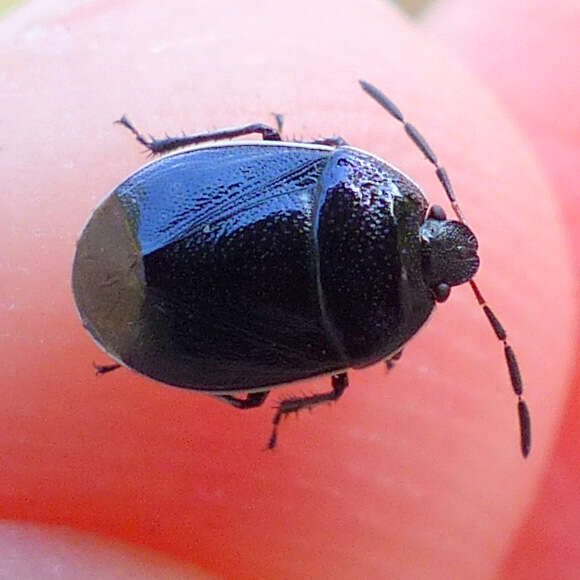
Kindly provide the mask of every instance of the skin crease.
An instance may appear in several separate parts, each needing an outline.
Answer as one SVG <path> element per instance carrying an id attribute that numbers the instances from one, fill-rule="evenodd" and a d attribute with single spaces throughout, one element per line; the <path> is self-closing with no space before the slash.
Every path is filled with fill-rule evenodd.
<path id="1" fill-rule="evenodd" d="M 539 1 L 505 3 L 499 0 L 480 3 L 453 1 L 439 3 L 426 19 L 425 27 L 440 40 L 461 54 L 468 64 L 492 87 L 517 120 L 542 160 L 560 204 L 574 255 L 575 272 L 580 273 L 580 178 L 577 168 L 580 151 L 580 79 L 577 73 L 577 59 L 570 59 L 569 55 L 580 53 L 580 43 L 577 32 L 580 25 L 580 10 L 576 0 L 568 0 L 549 7 Z M 577 359 L 559 437 L 554 448 L 533 507 L 504 565 L 504 577 L 512 580 L 522 578 L 575 578 L 580 567 L 580 469 L 580 451 L 577 443 L 580 437 L 580 359 Z M 580 295 L 577 277 L 575 286 L 577 299 Z M 488 40 L 492 30 L 495 40 L 492 44 Z M 521 98 L 532 94 L 535 98 Z"/>
<path id="2" fill-rule="evenodd" d="M 31 2 L 2 21 L 3 90 L 0 96 L 4 140 L 0 153 L 3 188 L 0 229 L 5 237 L 4 279 L 0 341 L 4 359 L 0 447 L 4 465 L 0 479 L 2 518 L 22 522 L 17 553 L 12 542 L 0 542 L 8 577 L 22 557 L 52 575 L 55 555 L 64 574 L 84 560 L 88 578 L 98 562 L 132 561 L 143 576 L 193 577 L 192 564 L 218 578 L 408 578 L 493 578 L 503 566 L 530 515 L 559 424 L 572 367 L 575 332 L 572 260 L 549 182 L 508 112 L 468 70 L 386 4 L 362 1 L 353 15 L 352 3 L 296 1 L 285 6 L 251 0 L 239 14 L 231 2 L 54 2 Z M 285 394 L 326 390 L 327 378 L 275 392 L 263 408 L 242 413 L 203 396 L 161 386 L 124 370 L 96 379 L 90 361 L 108 362 L 83 330 L 74 309 L 69 282 L 75 240 L 92 209 L 103 196 L 146 159 L 131 136 L 110 122 L 125 112 L 144 132 L 159 135 L 271 120 L 271 111 L 284 113 L 286 134 L 308 139 L 338 133 L 352 143 L 387 158 L 423 185 L 431 200 L 448 207 L 432 170 L 395 122 L 357 88 L 361 76 L 385 90 L 426 137 L 449 172 L 470 224 L 479 238 L 482 267 L 477 280 L 509 334 L 520 361 L 534 423 L 533 455 L 524 463 L 518 452 L 515 407 L 501 348 L 467 287 L 455 289 L 387 378 L 382 365 L 354 373 L 342 401 L 283 422 L 277 451 L 263 453 L 275 401 Z M 75 529 L 118 541 L 117 552 L 74 537 Z M 64 540 L 60 530 L 30 533 L 29 522 L 65 526 L 73 531 Z M 158 552 L 185 564 L 160 573 Z M 550 304 L 550 318 L 539 315 L 537 305 Z M 15 537 L 11 522 L 0 531 L 6 538 Z M 126 550 L 127 541 L 145 552 Z"/>

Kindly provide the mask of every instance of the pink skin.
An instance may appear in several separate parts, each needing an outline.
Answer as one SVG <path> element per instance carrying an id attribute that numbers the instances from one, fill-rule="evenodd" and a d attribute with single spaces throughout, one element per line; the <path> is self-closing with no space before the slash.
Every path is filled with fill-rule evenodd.
<path id="1" fill-rule="evenodd" d="M 39 570 L 75 562 L 88 570 L 131 560 L 125 575 L 161 576 L 158 553 L 185 563 L 182 573 L 173 566 L 166 577 L 190 574 L 193 565 L 215 576 L 242 578 L 405 578 L 492 577 L 505 563 L 515 538 L 532 511 L 566 400 L 575 349 L 572 262 L 551 185 L 507 110 L 455 58 L 399 16 L 389 5 L 332 1 L 279 3 L 247 1 L 243 12 L 232 2 L 71 2 L 33 1 L 3 21 L 0 39 L 5 59 L 0 96 L 3 142 L 0 152 L 4 248 L 1 341 L 4 395 L 0 409 L 1 501 L 3 518 L 24 521 L 14 542 L 15 523 L 0 529 L 4 568 L 24 559 Z M 308 138 L 336 134 L 391 161 L 424 185 L 431 201 L 447 206 L 432 170 L 392 119 L 358 89 L 358 77 L 370 80 L 388 93 L 426 137 L 449 172 L 468 221 L 480 239 L 482 266 L 476 280 L 508 331 L 521 363 L 534 424 L 534 449 L 526 462 L 519 455 L 515 407 L 500 346 L 467 287 L 455 289 L 388 378 L 382 365 L 351 374 L 351 386 L 340 402 L 282 423 L 278 450 L 263 453 L 275 401 L 287 393 L 327 389 L 327 378 L 275 392 L 264 408 L 242 413 L 201 395 L 164 387 L 124 370 L 96 379 L 90 361 L 109 362 L 79 324 L 68 283 L 75 240 L 96 202 L 145 160 L 133 138 L 111 122 L 125 112 L 146 133 L 194 131 L 254 121 L 271 122 L 271 111 L 285 114 L 287 135 Z M 88 531 L 107 538 L 108 545 L 74 536 Z M 66 526 L 71 532 L 43 528 L 39 534 L 30 522 Z"/>

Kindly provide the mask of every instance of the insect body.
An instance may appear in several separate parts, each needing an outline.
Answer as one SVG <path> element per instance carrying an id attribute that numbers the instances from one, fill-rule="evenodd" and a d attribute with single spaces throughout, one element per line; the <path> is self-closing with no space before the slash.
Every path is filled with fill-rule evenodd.
<path id="1" fill-rule="evenodd" d="M 441 207 L 430 206 L 418 186 L 398 169 L 370 153 L 351 147 L 340 138 L 321 139 L 310 143 L 284 142 L 276 129 L 260 124 L 176 138 L 146 140 L 125 117 L 120 121 L 154 154 L 169 153 L 137 171 L 114 190 L 94 212 L 78 242 L 73 272 L 73 290 L 82 321 L 95 340 L 119 363 L 164 383 L 204 392 L 243 409 L 262 404 L 271 388 L 321 374 L 331 374 L 332 391 L 282 400 L 277 411 L 269 447 L 275 447 L 279 420 L 290 412 L 339 398 L 348 384 L 347 370 L 397 358 L 406 342 L 424 325 L 436 302 L 447 300 L 451 287 L 469 281 L 505 350 L 512 383 L 518 398 L 523 455 L 530 449 L 530 427 L 516 360 L 503 329 L 471 279 L 479 267 L 476 237 L 464 222 L 446 173 L 425 141 L 411 125 L 404 123 L 408 134 L 432 163 L 460 220 L 447 220 Z M 362 88 L 403 124 L 402 114 L 381 92 L 365 82 Z M 263 141 L 224 141 L 253 133 L 262 134 Z"/>

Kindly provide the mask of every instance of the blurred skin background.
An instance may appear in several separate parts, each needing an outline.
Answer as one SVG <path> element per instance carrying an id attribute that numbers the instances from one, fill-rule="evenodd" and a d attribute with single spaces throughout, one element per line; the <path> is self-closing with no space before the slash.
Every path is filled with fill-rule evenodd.
<path id="1" fill-rule="evenodd" d="M 394 2 L 407 11 L 410 15 L 418 15 L 432 0 L 394 0 Z M 12 7 L 22 2 L 22 0 L 0 0 L 0 13 L 4 10 L 6 10 L 10 7 Z"/>
<path id="2" fill-rule="evenodd" d="M 517 124 L 544 167 L 562 214 L 574 260 L 574 272 L 578 274 L 580 262 L 577 159 L 580 155 L 580 129 L 578 123 L 578 108 L 569 97 L 579 75 L 566 69 L 568 61 L 579 54 L 578 44 L 566 45 L 566 38 L 573 38 L 565 23 L 580 25 L 580 19 L 570 2 L 562 2 L 559 8 L 539 18 L 533 9 L 516 12 L 517 2 L 504 7 L 495 0 L 488 2 L 466 1 L 436 2 L 416 0 L 400 3 L 424 30 L 460 55 L 473 74 L 482 80 Z M 510 538 L 497 574 L 505 579 L 575 578 L 580 565 L 580 548 L 577 540 L 580 536 L 579 473 L 580 405 L 577 388 L 570 389 L 561 426 L 530 509 L 514 535 Z M 75 562 L 79 570 L 98 567 L 102 561 L 116 562 L 124 575 L 178 577 L 190 577 L 193 573 L 186 565 L 182 570 L 158 555 L 143 554 L 133 546 L 119 548 L 92 540 L 79 539 L 65 531 L 54 533 L 54 543 L 47 547 L 44 541 L 52 532 L 41 531 L 25 534 L 16 526 L 4 528 L 4 539 L 0 546 L 6 553 L 23 561 L 33 553 L 46 563 L 59 554 L 63 562 Z M 20 2 L 0 0 L 0 18 L 4 17 Z M 148 572 L 134 570 L 134 561 L 141 559 L 147 562 Z M 121 136 L 123 149 L 130 157 L 134 143 Z M 120 523 L 112 536 L 132 539 Z M 537 416 L 539 404 L 550 404 L 550 392 L 536 400 L 535 410 Z M 539 317 L 549 316 L 548 304 L 544 301 L 537 311 Z M 168 546 L 154 546 L 162 553 L 176 554 L 168 540 Z M 578 384 L 578 367 L 570 371 L 570 385 Z M 129 530 L 132 512 L 119 514 Z M 477 29 L 488 30 L 487 36 L 478 44 Z M 519 28 L 512 16 L 531 19 Z M 164 537 L 151 521 L 151 535 Z M 34 497 L 21 510 L 34 510 Z M 420 360 L 414 358 L 406 363 L 409 367 L 420 365 Z M 389 424 L 388 429 L 394 438 L 397 429 Z M 544 37 L 538 19 L 549 32 Z M 26 538 L 21 547 L 16 547 L 18 538 Z M 405 112 L 408 102 L 397 102 Z M 509 44 L 512 35 L 522 40 Z M 497 50 L 503 41 L 509 49 Z M 36 577 L 33 571 L 20 577 Z M 376 556 L 371 546 L 368 559 Z M 548 360 L 552 353 L 546 351 L 542 355 Z M 518 474 L 526 468 L 517 464 Z M 492 7 L 478 12 L 478 6 Z M 556 302 L 559 295 L 556 289 L 553 296 Z M 474 477 L 485 477 L 475 470 Z M 312 480 L 301 483 L 308 488 Z M 59 521 L 57 513 L 50 521 Z M 446 545 L 443 532 L 441 542 Z M 507 439 L 506 446 L 514 444 Z M 376 476 L 386 477 L 377 471 Z"/>

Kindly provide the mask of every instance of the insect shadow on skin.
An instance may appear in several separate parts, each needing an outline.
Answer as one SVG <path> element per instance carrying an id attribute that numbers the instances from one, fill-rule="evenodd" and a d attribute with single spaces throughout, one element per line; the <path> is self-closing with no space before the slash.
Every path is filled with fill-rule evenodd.
<path id="1" fill-rule="evenodd" d="M 73 272 L 73 290 L 82 321 L 95 340 L 118 362 L 160 382 L 204 392 L 243 410 L 262 405 L 270 390 L 287 383 L 324 374 L 331 375 L 331 391 L 283 398 L 277 405 L 268 449 L 275 448 L 282 417 L 339 399 L 348 386 L 347 370 L 385 361 L 389 370 L 401 356 L 404 345 L 426 321 L 437 302 L 447 301 L 452 286 L 468 283 L 503 348 L 512 388 L 517 397 L 521 452 L 525 458 L 531 449 L 531 423 L 518 364 L 504 329 L 472 278 L 478 270 L 477 239 L 467 225 L 446 172 L 421 134 L 406 121 L 397 106 L 373 85 L 360 80 L 361 88 L 403 126 L 410 139 L 431 163 L 458 220 L 448 220 L 441 206 L 429 205 L 421 189 L 395 167 L 371 154 L 347 145 L 342 137 L 328 137 L 307 142 L 281 141 L 283 117 L 275 114 L 277 129 L 261 122 L 192 135 L 146 139 L 124 115 L 117 122 L 127 128 L 152 156 L 167 154 L 128 177 L 95 212 L 79 239 Z M 106 374 L 122 364 L 95 366 L 98 374 Z M 263 141 L 233 141 L 249 134 L 260 134 Z M 245 399 L 234 395 L 246 391 Z"/>

